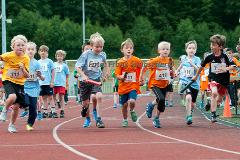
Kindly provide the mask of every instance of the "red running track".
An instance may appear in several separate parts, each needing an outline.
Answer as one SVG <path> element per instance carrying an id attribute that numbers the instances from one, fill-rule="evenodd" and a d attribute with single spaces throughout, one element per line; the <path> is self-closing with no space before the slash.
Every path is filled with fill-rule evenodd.
<path id="1" fill-rule="evenodd" d="M 66 118 L 62 119 L 46 119 L 42 121 L 36 121 L 35 130 L 31 132 L 25 130 L 26 119 L 20 117 L 17 122 L 18 133 L 14 134 L 7 133 L 7 128 L 8 122 L 0 122 L 0 160 L 49 160 L 65 160 L 69 159 L 76 160 L 87 159 L 94 160 L 98 159 L 105 160 L 120 160 L 124 159 L 137 160 L 144 160 L 146 159 L 157 160 L 161 159 L 166 160 L 227 160 L 236 160 L 240 159 L 240 146 L 239 129 L 216 124 L 212 124 L 202 116 L 200 112 L 196 110 L 193 114 L 193 123 L 190 127 L 185 124 L 185 109 L 179 105 L 178 101 L 179 97 L 175 94 L 175 106 L 170 108 L 166 108 L 165 112 L 161 116 L 161 122 L 162 128 L 158 129 L 153 128 L 151 119 L 146 118 L 144 113 L 145 109 L 145 104 L 153 99 L 153 97 L 140 97 L 137 101 L 137 105 L 136 110 L 139 116 L 139 120 L 136 124 L 129 120 L 129 128 L 122 128 L 121 125 L 122 118 L 120 109 L 112 109 L 112 98 L 106 98 L 103 100 L 102 115 L 106 128 L 102 129 L 97 129 L 93 120 L 90 128 L 82 128 L 83 122 L 83 118 L 79 118 L 80 112 L 80 106 L 73 100 L 70 101 L 66 109 Z"/>

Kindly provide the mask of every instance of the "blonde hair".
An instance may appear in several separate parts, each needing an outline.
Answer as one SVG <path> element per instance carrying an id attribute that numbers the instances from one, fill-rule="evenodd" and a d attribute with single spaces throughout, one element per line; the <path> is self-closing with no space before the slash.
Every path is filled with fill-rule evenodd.
<path id="1" fill-rule="evenodd" d="M 15 42 L 15 41 L 19 39 L 25 42 L 26 44 L 27 42 L 27 38 L 23 35 L 16 35 L 18 36 L 14 36 L 11 41 L 11 46 L 12 50 Z"/>
<path id="2" fill-rule="evenodd" d="M 97 31 L 96 33 L 92 34 L 90 37 L 89 41 L 91 45 L 95 44 L 100 42 L 101 43 L 104 45 L 105 42 L 102 36 L 101 37 L 101 33 L 100 35 Z"/>
<path id="3" fill-rule="evenodd" d="M 197 42 L 195 40 L 189 41 L 186 43 L 185 44 L 185 51 L 190 44 L 194 44 L 195 46 L 196 51 L 197 49 Z"/>
<path id="4" fill-rule="evenodd" d="M 39 47 L 39 51 L 47 51 L 48 53 L 49 49 L 46 45 L 42 45 Z"/>
<path id="5" fill-rule="evenodd" d="M 56 58 L 58 54 L 59 55 L 63 55 L 64 59 L 65 58 L 67 53 L 63 50 L 57 50 L 55 56 Z"/>
<path id="6" fill-rule="evenodd" d="M 36 50 L 37 46 L 34 42 L 26 42 L 28 43 L 25 45 L 29 46 L 33 46 Z"/>
<path id="7" fill-rule="evenodd" d="M 219 45 L 220 46 L 224 47 L 224 46 L 226 42 L 226 37 L 223 35 L 217 34 L 215 35 L 214 35 L 210 37 L 210 41 L 211 43 L 215 43 Z"/>
<path id="8" fill-rule="evenodd" d="M 132 45 L 133 49 L 134 48 L 134 44 L 131 38 L 127 38 L 124 42 L 121 43 L 121 50 L 122 50 L 124 46 L 128 44 Z"/>
<path id="9" fill-rule="evenodd" d="M 161 49 L 162 46 L 167 45 L 169 48 L 170 50 L 171 43 L 169 42 L 163 41 L 159 43 L 158 46 L 158 50 Z"/>

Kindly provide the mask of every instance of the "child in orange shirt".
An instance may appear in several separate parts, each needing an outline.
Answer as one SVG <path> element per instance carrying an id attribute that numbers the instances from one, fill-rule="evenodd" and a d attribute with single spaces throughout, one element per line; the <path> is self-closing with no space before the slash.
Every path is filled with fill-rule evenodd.
<path id="1" fill-rule="evenodd" d="M 204 105 L 204 98 L 206 93 L 207 99 L 206 110 L 209 110 L 210 106 L 209 108 L 210 104 L 210 99 L 208 89 L 207 91 L 209 81 L 208 80 L 209 68 L 209 64 L 207 64 L 201 72 L 200 77 L 200 85 L 201 97 L 200 108 L 203 109 Z M 204 60 L 205 58 L 209 53 L 207 52 L 205 53 L 204 54 Z"/>
<path id="2" fill-rule="evenodd" d="M 160 128 L 160 121 L 159 119 L 160 113 L 164 112 L 165 108 L 165 99 L 167 91 L 168 86 L 170 82 L 170 70 L 174 69 L 173 68 L 173 65 L 172 58 L 168 56 L 170 52 L 170 43 L 168 42 L 163 41 L 158 44 L 158 53 L 161 54 L 157 57 L 150 60 L 146 62 L 146 66 L 143 70 L 143 75 L 142 73 L 141 80 L 145 79 L 144 78 L 144 75 L 147 69 L 151 70 L 150 71 L 149 77 L 149 81 L 148 85 L 152 90 L 156 96 L 156 100 L 153 103 L 151 102 L 147 104 L 146 111 L 147 117 L 150 118 L 152 117 L 152 112 L 154 108 L 154 105 L 158 104 L 157 105 L 157 110 L 155 118 L 153 120 L 153 124 L 155 128 Z M 173 73 L 175 72 L 174 70 Z"/>
<path id="3" fill-rule="evenodd" d="M 120 105 L 122 105 L 122 111 L 123 117 L 122 126 L 124 127 L 128 127 L 128 119 L 127 121 L 128 113 L 128 104 L 130 108 L 130 110 L 131 118 L 133 122 L 136 122 L 138 117 L 137 116 L 136 112 L 134 111 L 137 95 L 140 91 L 140 82 L 139 80 L 143 62 L 138 58 L 132 55 L 134 50 L 134 45 L 131 39 L 129 38 L 121 44 L 121 51 L 124 55 L 124 57 L 120 59 L 117 63 L 117 65 L 115 71 L 115 76 L 118 78 L 119 82 L 118 92 L 120 97 L 119 96 Z"/>

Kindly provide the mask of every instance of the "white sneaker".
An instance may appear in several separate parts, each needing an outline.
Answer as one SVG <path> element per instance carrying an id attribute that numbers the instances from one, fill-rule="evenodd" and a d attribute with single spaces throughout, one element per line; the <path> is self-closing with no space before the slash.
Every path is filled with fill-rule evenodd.
<path id="1" fill-rule="evenodd" d="M 2 111 L 0 115 L 0 121 L 6 121 L 7 115 L 7 110 L 6 112 Z"/>
<path id="2" fill-rule="evenodd" d="M 9 124 L 8 129 L 9 132 L 12 133 L 16 133 L 17 132 L 16 128 L 14 124 Z"/>

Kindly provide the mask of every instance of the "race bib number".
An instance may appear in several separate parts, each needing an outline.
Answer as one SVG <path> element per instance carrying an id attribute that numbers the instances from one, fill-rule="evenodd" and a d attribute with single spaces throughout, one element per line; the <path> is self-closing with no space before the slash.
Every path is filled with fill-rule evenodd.
<path id="1" fill-rule="evenodd" d="M 206 75 L 202 75 L 201 77 L 201 81 L 207 81 L 207 76 Z"/>
<path id="2" fill-rule="evenodd" d="M 136 72 L 130 72 L 132 73 L 128 73 L 126 77 L 125 82 L 136 82 Z M 125 74 L 124 72 L 123 74 Z"/>
<path id="3" fill-rule="evenodd" d="M 63 68 L 63 65 L 56 65 L 55 68 L 55 72 L 62 72 Z"/>
<path id="4" fill-rule="evenodd" d="M 204 71 L 204 75 L 207 76 L 209 75 L 209 69 L 205 69 Z"/>
<path id="5" fill-rule="evenodd" d="M 23 76 L 23 72 L 19 69 L 17 70 L 9 69 L 7 73 L 7 76 L 11 78 L 16 78 L 14 79 L 18 78 L 22 78 Z"/>
<path id="6" fill-rule="evenodd" d="M 101 68 L 100 69 L 101 65 L 101 62 L 98 60 L 89 60 L 88 63 L 88 70 L 90 70 L 94 72 L 99 72 Z"/>
<path id="7" fill-rule="evenodd" d="M 224 63 L 211 63 L 211 72 L 216 74 L 221 73 L 222 73 L 226 72 L 225 67 L 226 69 L 226 64 Z"/>
<path id="8" fill-rule="evenodd" d="M 42 65 L 41 63 L 41 71 L 45 72 L 49 70 L 48 69 L 47 63 L 43 63 Z"/>
<path id="9" fill-rule="evenodd" d="M 184 76 L 190 78 L 194 76 L 194 67 L 186 67 L 182 68 L 184 69 Z"/>
<path id="10" fill-rule="evenodd" d="M 160 70 L 156 70 L 155 75 L 155 79 L 158 80 L 170 80 L 170 73 L 169 69 L 164 69 Z"/>
<path id="11" fill-rule="evenodd" d="M 37 77 L 36 73 L 30 73 L 29 76 L 30 77 L 25 80 L 27 81 L 37 81 Z"/>

